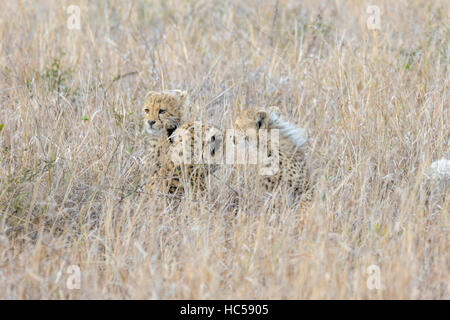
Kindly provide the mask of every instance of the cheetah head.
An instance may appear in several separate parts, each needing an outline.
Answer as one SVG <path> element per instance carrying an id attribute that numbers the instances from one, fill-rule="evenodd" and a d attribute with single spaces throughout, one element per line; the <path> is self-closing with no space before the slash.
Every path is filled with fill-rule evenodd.
<path id="1" fill-rule="evenodd" d="M 262 129 L 267 129 L 269 124 L 269 115 L 270 109 L 269 111 L 264 109 L 251 108 L 242 111 L 235 119 L 235 125 L 238 129 L 242 130 L 253 129 L 257 130 Z"/>
<path id="2" fill-rule="evenodd" d="M 171 146 L 171 159 L 175 164 L 188 163 L 214 164 L 222 162 L 223 150 L 223 136 L 221 131 L 216 127 L 200 122 L 188 123 L 180 126 L 173 134 L 173 142 Z"/>
<path id="3" fill-rule="evenodd" d="M 188 94 L 184 91 L 176 90 L 171 91 L 157 92 L 149 92 L 146 97 L 146 101 L 143 108 L 143 112 L 145 120 L 145 127 L 148 133 L 152 135 L 163 135 L 170 137 L 180 124 L 183 111 L 184 104 Z"/>

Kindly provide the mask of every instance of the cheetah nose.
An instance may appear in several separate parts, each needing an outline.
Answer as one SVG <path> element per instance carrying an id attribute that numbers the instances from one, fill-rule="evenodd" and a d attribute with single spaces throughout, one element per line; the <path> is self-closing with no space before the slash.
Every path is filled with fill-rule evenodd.
<path id="1" fill-rule="evenodd" d="M 148 123 L 151 128 L 156 122 L 155 120 L 148 120 Z"/>

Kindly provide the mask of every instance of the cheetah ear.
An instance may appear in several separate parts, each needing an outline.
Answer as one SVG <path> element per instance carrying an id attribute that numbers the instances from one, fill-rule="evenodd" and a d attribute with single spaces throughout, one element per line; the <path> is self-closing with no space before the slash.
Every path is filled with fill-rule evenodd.
<path id="1" fill-rule="evenodd" d="M 267 125 L 268 115 L 266 111 L 262 110 L 258 111 L 257 111 L 255 115 L 255 120 L 257 129 L 261 129 L 262 128 L 267 127 Z"/>
<path id="2" fill-rule="evenodd" d="M 155 91 L 150 91 L 145 95 L 145 99 L 148 99 L 157 94 L 159 93 Z"/>
<path id="3" fill-rule="evenodd" d="M 187 91 L 181 90 L 172 90 L 165 92 L 168 94 L 179 101 L 181 103 L 182 103 L 186 100 L 187 96 L 188 96 Z"/>

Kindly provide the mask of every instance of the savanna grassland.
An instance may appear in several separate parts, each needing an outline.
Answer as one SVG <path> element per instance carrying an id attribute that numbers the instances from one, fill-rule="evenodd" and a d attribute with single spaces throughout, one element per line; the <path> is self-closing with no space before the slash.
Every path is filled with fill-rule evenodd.
<path id="1" fill-rule="evenodd" d="M 356 1 L 201 1 L 99 1 L 1 0 L 0 5 L 0 298 L 5 299 L 214 299 L 383 299 L 449 299 L 449 193 L 431 198 L 423 184 L 423 176 L 432 161 L 450 156 L 449 103 L 449 0 Z M 205 121 L 221 128 L 231 128 L 236 112 L 247 107 L 277 105 L 288 120 L 308 130 L 308 160 L 316 176 L 315 198 L 303 212 L 287 206 L 284 193 L 267 194 L 245 170 L 224 165 L 206 193 L 185 195 L 179 206 L 172 206 L 165 194 L 148 192 L 146 169 L 146 135 L 142 128 L 142 102 L 147 91 L 170 89 L 187 89 L 192 103 L 187 118 Z M 379 7 L 379 29 L 368 28 L 368 4 Z M 71 4 L 80 7 L 80 29 L 73 28 L 72 13 L 66 11 Z M 79 289 L 72 287 L 78 269 L 81 281 Z M 375 288 L 372 276 L 379 275 L 381 287 Z"/>

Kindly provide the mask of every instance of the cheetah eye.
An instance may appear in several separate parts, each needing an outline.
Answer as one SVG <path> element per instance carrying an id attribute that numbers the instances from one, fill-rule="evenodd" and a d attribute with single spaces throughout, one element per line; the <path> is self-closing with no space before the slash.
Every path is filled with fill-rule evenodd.
<path id="1" fill-rule="evenodd" d="M 146 108 L 145 110 L 144 108 L 144 111 L 147 115 L 150 111 L 150 110 Z"/>
<path id="2" fill-rule="evenodd" d="M 216 139 L 216 137 L 214 136 L 211 137 L 211 142 L 214 142 Z"/>
<path id="3" fill-rule="evenodd" d="M 167 112 L 167 110 L 161 109 L 159 110 L 159 114 L 163 114 Z"/>
<path id="4" fill-rule="evenodd" d="M 259 119 L 256 123 L 256 125 L 257 129 L 261 129 L 261 128 L 263 124 L 264 123 L 260 120 Z"/>

